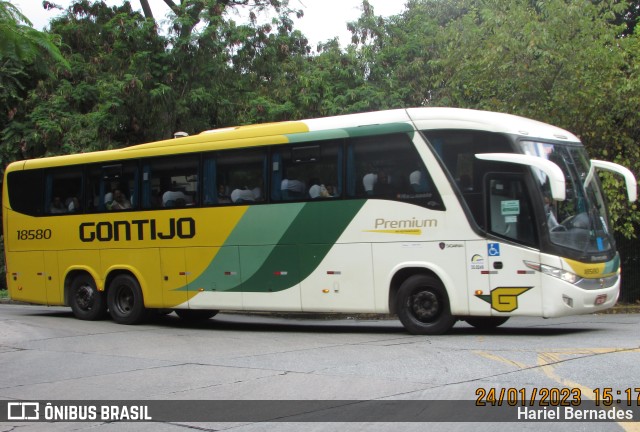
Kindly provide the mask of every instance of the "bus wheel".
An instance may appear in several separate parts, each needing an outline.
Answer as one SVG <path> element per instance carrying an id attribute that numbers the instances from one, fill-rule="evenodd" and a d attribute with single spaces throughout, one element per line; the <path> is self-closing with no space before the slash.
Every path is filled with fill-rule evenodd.
<path id="1" fill-rule="evenodd" d="M 436 278 L 425 275 L 413 275 L 401 284 L 397 296 L 397 311 L 399 319 L 408 331 L 413 334 L 432 335 L 442 334 L 450 330 L 457 320 L 451 315 L 449 301 L 443 284 Z"/>
<path id="2" fill-rule="evenodd" d="M 463 319 L 470 325 L 478 329 L 483 330 L 489 330 L 494 329 L 505 323 L 510 317 L 468 317 Z"/>
<path id="3" fill-rule="evenodd" d="M 131 276 L 123 274 L 115 277 L 111 282 L 109 286 L 107 298 L 108 307 L 112 318 L 116 323 L 129 325 L 139 323 L 145 319 L 147 315 L 147 310 L 144 305 L 143 295 L 137 280 Z"/>
<path id="4" fill-rule="evenodd" d="M 98 291 L 95 282 L 91 276 L 84 274 L 74 278 L 70 285 L 69 298 L 69 303 L 76 318 L 83 320 L 98 320 L 107 317 L 107 305 L 105 299 L 104 293 Z"/>
<path id="5" fill-rule="evenodd" d="M 202 321 L 207 320 L 215 316 L 219 312 L 216 310 L 208 310 L 186 309 L 176 309 L 175 311 L 178 316 L 182 319 L 186 321 Z"/>

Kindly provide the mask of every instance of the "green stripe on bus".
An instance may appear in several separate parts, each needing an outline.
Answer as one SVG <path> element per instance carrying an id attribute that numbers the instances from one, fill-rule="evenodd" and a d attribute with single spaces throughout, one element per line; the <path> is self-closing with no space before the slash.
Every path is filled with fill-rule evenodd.
<path id="1" fill-rule="evenodd" d="M 252 292 L 275 292 L 284 290 L 295 286 L 307 277 L 315 270 L 367 200 L 353 200 L 351 201 L 327 201 L 306 203 L 303 209 L 284 235 L 278 244 L 256 272 L 233 291 Z"/>
<path id="2" fill-rule="evenodd" d="M 271 292 L 281 291 L 295 286 L 314 271 L 367 200 L 330 201 L 324 200 L 320 202 L 296 203 L 272 205 L 260 205 L 249 208 L 207 269 L 189 284 L 191 292 L 202 288 L 204 291 Z M 176 290 L 183 291 L 188 287 L 181 287 Z"/>
<path id="3" fill-rule="evenodd" d="M 398 133 L 406 133 L 412 136 L 415 131 L 411 124 L 405 123 L 390 123 L 386 124 L 380 124 L 346 128 L 345 130 L 349 135 L 351 137 L 356 137 L 373 136 Z"/>
<path id="4" fill-rule="evenodd" d="M 289 203 L 287 204 L 263 205 L 256 205 L 248 208 L 225 242 L 224 246 L 261 245 L 277 245 L 282 237 L 299 216 L 305 207 L 305 203 Z"/>
<path id="5" fill-rule="evenodd" d="M 315 141 L 321 141 L 326 140 L 346 138 L 349 136 L 345 130 L 341 129 L 332 129 L 334 130 L 314 131 L 303 133 L 286 135 L 286 136 L 290 143 L 297 143 Z"/>
<path id="6" fill-rule="evenodd" d="M 243 265 L 242 272 L 245 277 L 258 271 L 261 265 L 270 254 L 304 207 L 304 203 L 293 203 L 284 205 L 274 205 L 255 206 L 248 209 L 232 231 L 210 265 L 195 280 L 190 283 L 191 287 L 204 288 L 205 290 L 226 291 L 236 287 L 240 284 L 240 257 L 243 256 Z M 257 256 L 253 256 L 248 260 L 244 256 L 248 251 Z M 177 290 L 187 290 L 186 286 Z"/>
<path id="7" fill-rule="evenodd" d="M 339 129 L 304 132 L 306 133 L 288 134 L 286 136 L 290 143 L 298 143 L 355 137 L 359 137 L 381 135 L 399 133 L 406 133 L 413 136 L 414 130 L 411 124 L 405 123 L 391 123 L 389 124 L 381 124 L 369 125 Z"/>

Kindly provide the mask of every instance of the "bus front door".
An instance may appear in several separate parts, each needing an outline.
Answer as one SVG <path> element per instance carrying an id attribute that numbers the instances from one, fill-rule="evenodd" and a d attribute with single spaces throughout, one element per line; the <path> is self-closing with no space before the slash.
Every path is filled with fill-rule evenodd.
<path id="1" fill-rule="evenodd" d="M 488 176 L 486 192 L 488 211 L 487 227 L 490 236 L 487 240 L 487 269 L 491 291 L 481 298 L 491 304 L 491 315 L 502 316 L 506 314 L 539 316 L 542 311 L 542 299 L 540 287 L 540 274 L 527 267 L 525 261 L 540 263 L 540 254 L 538 247 L 536 220 L 524 176 L 519 174 L 496 174 Z"/>

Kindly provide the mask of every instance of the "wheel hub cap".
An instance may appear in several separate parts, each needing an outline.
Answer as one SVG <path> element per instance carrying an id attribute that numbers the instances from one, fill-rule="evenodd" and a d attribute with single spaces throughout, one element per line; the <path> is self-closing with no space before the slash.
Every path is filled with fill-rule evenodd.
<path id="1" fill-rule="evenodd" d="M 440 307 L 438 299 L 434 293 L 426 291 L 422 291 L 414 295 L 410 298 L 410 307 L 415 317 L 422 322 L 427 322 L 431 321 L 438 316 Z"/>

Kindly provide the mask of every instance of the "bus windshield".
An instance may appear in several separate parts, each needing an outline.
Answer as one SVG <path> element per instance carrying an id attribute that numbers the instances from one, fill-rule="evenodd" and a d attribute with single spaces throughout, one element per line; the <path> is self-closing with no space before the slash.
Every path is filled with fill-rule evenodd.
<path id="1" fill-rule="evenodd" d="M 555 201 L 551 199 L 550 187 L 545 174 L 541 171 L 533 168 L 536 173 L 544 195 L 547 224 L 550 239 L 554 244 L 591 254 L 595 254 L 609 251 L 613 248 L 614 241 L 609 226 L 605 203 L 602 190 L 596 175 L 588 184 L 584 184 L 590 169 L 590 161 L 584 147 L 576 145 L 568 145 L 528 141 L 523 141 L 520 146 L 525 154 L 542 157 L 553 162 L 559 166 L 565 175 L 566 183 L 566 201 Z"/>

